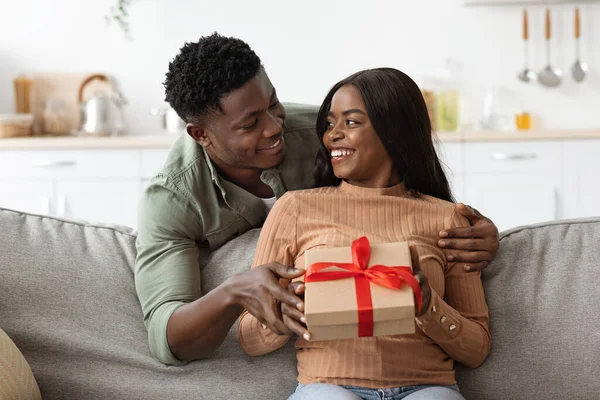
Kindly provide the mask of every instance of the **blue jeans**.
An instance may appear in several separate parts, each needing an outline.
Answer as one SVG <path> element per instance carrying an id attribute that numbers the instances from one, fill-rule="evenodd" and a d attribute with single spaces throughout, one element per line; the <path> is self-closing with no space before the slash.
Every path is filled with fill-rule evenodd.
<path id="1" fill-rule="evenodd" d="M 402 399 L 407 400 L 465 400 L 456 385 L 448 386 L 423 385 L 384 389 L 372 389 L 349 386 L 340 386 L 318 383 L 306 385 L 298 384 L 295 393 L 290 396 L 288 400 L 398 400 Z"/>

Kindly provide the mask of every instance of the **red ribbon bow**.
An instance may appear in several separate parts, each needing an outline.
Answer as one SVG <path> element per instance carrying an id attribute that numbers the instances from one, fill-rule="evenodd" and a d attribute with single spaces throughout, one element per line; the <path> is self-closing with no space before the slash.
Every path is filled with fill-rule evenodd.
<path id="1" fill-rule="evenodd" d="M 364 236 L 352 242 L 352 263 L 343 263 L 321 262 L 310 265 L 305 272 L 305 283 L 330 281 L 354 277 L 357 297 L 359 332 L 359 337 L 366 337 L 373 336 L 373 309 L 370 283 L 397 290 L 401 289 L 403 283 L 409 284 L 415 294 L 418 311 L 422 305 L 422 298 L 420 286 L 412 274 L 412 269 L 407 266 L 391 266 L 375 265 L 368 269 L 371 252 L 370 242 Z M 333 266 L 341 268 L 346 271 L 320 271 Z"/>

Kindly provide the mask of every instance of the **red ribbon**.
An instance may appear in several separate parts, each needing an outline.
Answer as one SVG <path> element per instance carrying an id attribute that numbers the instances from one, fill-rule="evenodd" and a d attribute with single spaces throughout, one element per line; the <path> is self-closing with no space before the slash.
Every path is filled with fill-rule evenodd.
<path id="1" fill-rule="evenodd" d="M 373 308 L 370 283 L 397 290 L 401 289 L 404 282 L 412 288 L 416 298 L 417 308 L 420 312 L 422 304 L 422 296 L 420 287 L 413 275 L 411 267 L 405 266 L 391 266 L 375 265 L 368 268 L 371 252 L 370 242 L 364 236 L 352 242 L 352 263 L 321 262 L 310 265 L 305 272 L 305 283 L 330 281 L 353 277 L 355 278 L 355 287 L 357 296 L 359 337 L 366 337 L 373 336 Z M 341 268 L 346 271 L 320 271 L 333 266 Z"/>

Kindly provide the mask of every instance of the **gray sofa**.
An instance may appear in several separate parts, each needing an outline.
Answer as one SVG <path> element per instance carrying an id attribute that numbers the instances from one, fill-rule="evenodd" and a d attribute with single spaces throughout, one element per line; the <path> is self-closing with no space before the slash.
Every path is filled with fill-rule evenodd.
<path id="1" fill-rule="evenodd" d="M 237 343 L 235 327 L 214 358 L 180 367 L 163 366 L 149 355 L 140 307 L 135 293 L 132 269 L 135 255 L 135 232 L 127 228 L 103 226 L 69 221 L 0 209 L 0 325 L 12 338 L 30 363 L 45 399 L 283 399 L 293 391 L 295 384 L 295 358 L 292 346 L 265 357 L 251 358 L 242 353 Z M 483 278 L 491 315 L 492 351 L 484 365 L 475 371 L 458 367 L 458 381 L 467 399 L 600 399 L 600 281 L 599 277 L 600 218 L 544 224 L 516 229 L 501 234 L 501 249 L 494 263 L 484 271 Z M 251 231 L 212 254 L 203 271 L 203 290 L 208 291 L 231 274 L 249 267 L 258 231 Z"/>

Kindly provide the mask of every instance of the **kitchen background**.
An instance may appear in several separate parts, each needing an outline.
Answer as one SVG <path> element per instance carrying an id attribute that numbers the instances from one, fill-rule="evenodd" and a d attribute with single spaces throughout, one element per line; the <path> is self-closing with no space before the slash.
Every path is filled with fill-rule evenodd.
<path id="1" fill-rule="evenodd" d="M 489 89 L 501 89 L 503 105 L 527 108 L 547 128 L 595 128 L 600 126 L 600 115 L 597 111 L 600 100 L 600 4 L 580 4 L 582 23 L 581 56 L 592 68 L 585 82 L 579 85 L 567 74 L 560 88 L 546 88 L 537 83 L 527 84 L 517 81 L 516 74 L 523 69 L 522 7 L 465 7 L 462 0 L 374 0 L 367 3 L 357 0 L 307 0 L 300 2 L 283 2 L 274 0 L 242 1 L 201 1 L 132 0 L 129 21 L 132 40 L 127 40 L 115 24 L 108 28 L 104 17 L 116 0 L 79 1 L 75 0 L 0 0 L 3 17 L 0 29 L 0 113 L 13 112 L 13 80 L 17 75 L 35 72 L 102 72 L 112 74 L 118 79 L 128 103 L 124 109 L 129 135 L 159 134 L 159 123 L 149 114 L 150 109 L 162 105 L 164 97 L 162 83 L 168 64 L 185 41 L 192 41 L 213 31 L 240 37 L 249 42 L 262 59 L 282 100 L 319 104 L 330 86 L 343 77 L 362 68 L 381 66 L 395 66 L 421 82 L 430 76 L 443 75 L 448 59 L 453 59 L 460 76 L 468 115 L 463 111 L 464 123 L 476 125 L 482 115 L 484 98 Z M 568 73 L 575 59 L 575 44 L 573 32 L 573 4 L 551 6 L 553 27 L 552 64 Z M 536 72 L 546 65 L 544 41 L 544 6 L 530 6 L 530 67 Z"/>
<path id="2" fill-rule="evenodd" d="M 489 3 L 493 0 L 371 0 L 305 0 L 301 2 L 267 1 L 127 0 L 129 38 L 114 20 L 109 26 L 105 19 L 118 0 L 79 1 L 75 0 L 0 0 L 0 115 L 15 113 L 14 79 L 20 76 L 78 77 L 76 81 L 61 81 L 73 100 L 83 78 L 97 72 L 114 76 L 127 102 L 123 107 L 124 137 L 70 141 L 60 137 L 40 141 L 34 138 L 0 139 L 0 206 L 54 215 L 135 226 L 135 210 L 141 190 L 163 160 L 175 136 L 169 136 L 152 109 L 165 106 L 162 83 L 170 61 L 184 43 L 216 31 L 246 40 L 262 59 L 282 101 L 319 104 L 332 84 L 359 69 L 381 66 L 397 67 L 412 76 L 426 90 L 433 90 L 439 105 L 444 99 L 452 120 L 453 94 L 459 93 L 458 122 L 439 128 L 440 150 L 449 166 L 458 199 L 475 205 L 496 221 L 501 230 L 521 224 L 561 218 L 599 215 L 600 191 L 586 182 L 597 177 L 600 135 L 600 1 L 566 2 L 528 0 L 529 68 L 536 72 L 547 66 L 544 27 L 547 2 L 552 18 L 551 65 L 564 71 L 561 85 L 551 89 L 536 81 L 524 83 L 516 77 L 524 69 L 523 7 L 518 0 L 504 0 L 505 6 L 468 5 L 464 3 Z M 589 65 L 589 72 L 581 84 L 572 79 L 571 68 L 576 59 L 574 12 L 577 5 L 581 18 L 581 59 Z M 515 115 L 528 112 L 534 119 L 530 132 L 516 130 Z M 31 105 L 49 112 L 62 108 L 57 103 Z M 60 78 L 46 85 L 61 87 Z"/>

